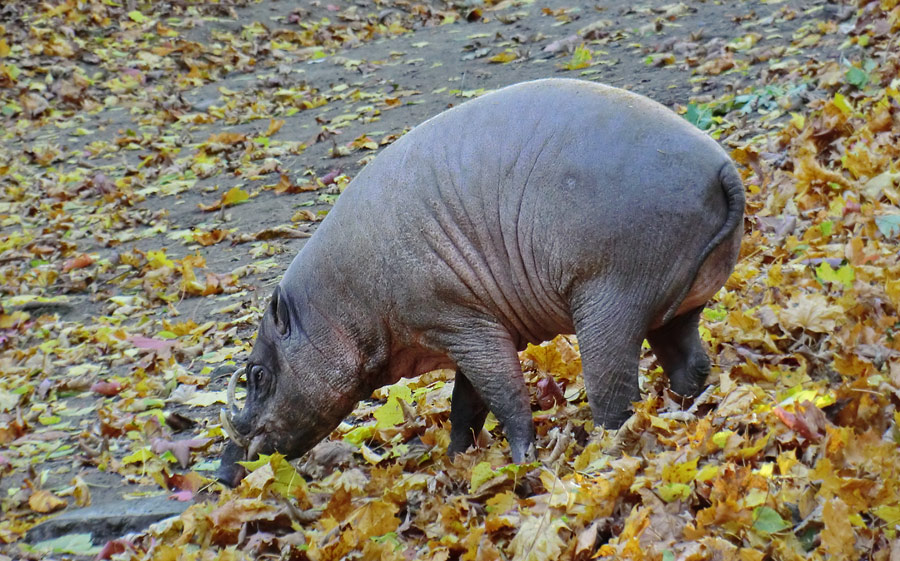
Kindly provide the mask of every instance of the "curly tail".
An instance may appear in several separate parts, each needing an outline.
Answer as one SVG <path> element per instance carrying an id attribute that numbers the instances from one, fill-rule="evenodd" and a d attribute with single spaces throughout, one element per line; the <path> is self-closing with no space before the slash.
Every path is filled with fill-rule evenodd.
<path id="1" fill-rule="evenodd" d="M 719 174 L 719 181 L 726 198 L 728 210 L 725 221 L 718 232 L 707 245 L 696 263 L 691 276 L 691 282 L 684 287 L 676 300 L 667 311 L 662 321 L 663 325 L 669 322 L 674 316 L 689 292 L 693 282 L 706 260 L 714 250 L 734 233 L 735 229 L 742 226 L 745 201 L 743 184 L 739 174 L 733 164 L 729 160 L 721 168 Z"/>

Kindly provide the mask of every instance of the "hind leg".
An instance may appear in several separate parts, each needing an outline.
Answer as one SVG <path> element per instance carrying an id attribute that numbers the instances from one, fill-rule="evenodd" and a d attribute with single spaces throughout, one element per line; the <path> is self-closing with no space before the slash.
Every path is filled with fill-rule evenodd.
<path id="1" fill-rule="evenodd" d="M 607 429 L 618 429 L 631 416 L 631 403 L 641 400 L 638 380 L 640 351 L 646 328 L 647 312 L 638 306 L 622 306 L 621 302 L 637 302 L 626 293 L 614 294 L 607 288 L 601 286 L 595 289 L 586 289 L 581 297 L 573 301 L 573 316 L 583 363 L 583 375 L 588 399 L 596 426 L 602 426 Z"/>
<path id="2" fill-rule="evenodd" d="M 710 360 L 702 345 L 698 330 L 699 320 L 703 305 L 675 318 L 665 325 L 648 333 L 647 338 L 659 362 L 669 378 L 671 389 L 680 395 L 691 397 L 698 395 L 702 391 L 710 371 Z"/>

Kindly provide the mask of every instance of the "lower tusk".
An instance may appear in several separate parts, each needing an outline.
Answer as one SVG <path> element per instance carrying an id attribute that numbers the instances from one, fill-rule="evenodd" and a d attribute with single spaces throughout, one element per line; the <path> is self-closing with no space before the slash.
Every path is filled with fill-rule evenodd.
<path id="1" fill-rule="evenodd" d="M 238 380 L 247 368 L 241 367 L 234 371 L 229 381 L 227 388 L 227 403 L 232 415 L 238 414 L 239 412 L 236 404 L 235 391 Z"/>
<path id="2" fill-rule="evenodd" d="M 260 434 L 253 438 L 247 450 L 247 461 L 253 461 L 262 445 L 264 437 L 264 435 Z"/>
<path id="3" fill-rule="evenodd" d="M 220 421 L 223 429 L 227 436 L 240 447 L 244 449 L 248 449 L 248 442 L 246 438 L 241 435 L 232 422 L 231 416 L 223 407 L 220 411 Z"/>

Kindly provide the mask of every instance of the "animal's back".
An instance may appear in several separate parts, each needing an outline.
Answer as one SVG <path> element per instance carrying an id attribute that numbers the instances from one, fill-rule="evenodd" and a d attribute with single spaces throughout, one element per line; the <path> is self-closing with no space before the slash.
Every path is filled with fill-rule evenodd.
<path id="1" fill-rule="evenodd" d="M 660 299 L 661 314 L 699 264 L 691 266 L 725 220 L 727 206 L 717 173 L 729 160 L 716 143 L 658 104 L 622 90 L 580 81 L 555 79 L 527 83 L 492 93 L 428 120 L 389 147 L 361 173 L 342 196 L 330 215 L 337 236 L 354 245 L 328 251 L 335 258 L 349 256 L 347 278 L 372 284 L 361 289 L 369 300 L 388 304 L 401 321 L 419 331 L 460 307 L 499 317 L 523 343 L 573 330 L 568 300 L 574 285 L 586 278 L 608 275 L 611 283 L 641 282 Z M 359 264 L 367 264 L 367 274 L 359 275 Z M 442 301 L 439 311 L 429 303 Z"/>

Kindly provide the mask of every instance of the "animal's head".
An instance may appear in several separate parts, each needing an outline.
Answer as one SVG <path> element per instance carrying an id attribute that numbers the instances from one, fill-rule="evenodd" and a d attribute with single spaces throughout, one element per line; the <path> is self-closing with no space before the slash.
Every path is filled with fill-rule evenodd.
<path id="1" fill-rule="evenodd" d="M 331 343 L 336 339 L 327 332 L 331 325 L 320 317 L 302 317 L 315 312 L 300 309 L 279 285 L 275 291 L 261 322 L 253 349 L 244 367 L 234 372 L 228 385 L 228 409 L 221 412 L 222 425 L 231 440 L 224 451 L 218 478 L 229 485 L 236 485 L 244 475 L 243 469 L 234 462 L 253 459 L 260 453 L 269 454 L 276 451 L 291 459 L 301 456 L 329 434 L 354 407 L 359 398 L 358 376 L 353 367 L 340 357 L 342 349 Z M 244 409 L 240 412 L 235 405 L 235 388 L 242 373 L 246 376 L 247 391 Z"/>

